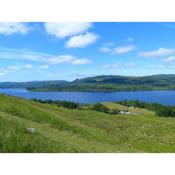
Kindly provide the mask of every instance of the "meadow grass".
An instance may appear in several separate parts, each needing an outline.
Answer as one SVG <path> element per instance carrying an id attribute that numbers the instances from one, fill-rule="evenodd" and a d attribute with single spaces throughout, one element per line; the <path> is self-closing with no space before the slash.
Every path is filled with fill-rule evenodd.
<path id="1" fill-rule="evenodd" d="M 69 109 L 62 108 L 55 105 L 43 104 L 36 102 L 15 97 L 0 95 L 0 152 L 11 153 L 21 153 L 26 152 L 31 153 L 36 152 L 62 153 L 66 152 L 71 153 L 77 152 L 82 153 L 96 152 L 101 153 L 120 152 L 124 152 L 128 153 L 133 152 L 175 152 L 175 118 L 170 118 L 158 117 L 152 112 L 144 109 L 136 108 L 132 109 L 127 107 L 112 103 L 105 103 L 103 104 L 110 108 L 117 108 L 121 110 L 127 110 L 132 113 L 129 115 L 120 115 L 122 114 L 112 115 L 89 110 Z M 26 129 L 31 127 L 35 128 L 36 132 L 31 134 L 26 131 Z"/>

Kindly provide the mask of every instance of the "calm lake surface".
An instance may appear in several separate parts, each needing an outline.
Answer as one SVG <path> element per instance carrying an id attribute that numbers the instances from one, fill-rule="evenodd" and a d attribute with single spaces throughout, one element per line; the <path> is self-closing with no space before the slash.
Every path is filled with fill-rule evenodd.
<path id="1" fill-rule="evenodd" d="M 166 105 L 175 105 L 175 91 L 143 91 L 115 92 L 110 93 L 98 92 L 32 92 L 28 91 L 25 89 L 0 89 L 0 93 L 4 93 L 10 95 L 16 96 L 28 99 L 34 98 L 46 100 L 46 99 L 57 100 L 64 100 L 77 102 L 82 103 L 88 103 L 105 102 L 109 102 L 128 99 L 126 100 L 136 100 L 136 99 L 147 102 L 155 102 L 160 103 Z"/>

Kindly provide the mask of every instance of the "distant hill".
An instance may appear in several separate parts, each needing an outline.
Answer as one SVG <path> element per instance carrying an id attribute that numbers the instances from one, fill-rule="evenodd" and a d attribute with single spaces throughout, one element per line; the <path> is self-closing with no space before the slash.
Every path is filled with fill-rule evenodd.
<path id="1" fill-rule="evenodd" d="M 38 81 L 22 82 L 0 82 L 0 88 L 28 88 L 32 87 L 39 88 L 47 86 L 49 87 L 50 86 L 56 86 L 62 84 L 68 83 L 68 81 L 60 80 L 57 80 L 53 81 Z"/>
<path id="2" fill-rule="evenodd" d="M 171 90 L 175 89 L 175 75 L 171 74 L 162 74 L 162 75 L 140 76 L 129 76 L 109 75 L 105 75 L 90 77 L 79 79 L 77 79 L 71 82 L 65 81 L 64 80 L 58 81 L 44 81 L 22 82 L 6 82 L 0 83 L 0 88 L 27 88 L 28 90 L 35 91 L 72 91 L 93 92 L 107 92 L 122 91 L 149 90 Z"/>
<path id="3" fill-rule="evenodd" d="M 149 84 L 153 84 L 151 83 L 158 84 L 166 84 L 172 82 L 170 83 L 175 83 L 175 75 L 171 74 L 167 75 L 163 74 L 164 75 L 160 75 L 142 76 L 126 76 L 110 75 L 106 75 L 91 77 L 80 79 L 75 80 L 72 82 L 77 83 L 87 83 L 104 84 L 121 84 L 138 85 L 143 84 L 143 83 L 148 85 Z"/>
<path id="4" fill-rule="evenodd" d="M 111 75 L 107 75 L 97 76 L 79 79 L 77 79 L 71 82 L 67 82 L 55 85 L 47 85 L 47 83 L 40 88 L 34 86 L 32 87 L 28 87 L 29 90 L 36 91 L 83 91 L 87 92 L 91 91 L 92 92 L 98 92 L 96 91 L 102 92 L 106 92 L 121 91 L 126 90 L 124 91 L 137 90 L 170 90 L 175 89 L 175 75 L 169 74 L 171 75 L 161 75 L 141 76 L 127 76 Z"/>

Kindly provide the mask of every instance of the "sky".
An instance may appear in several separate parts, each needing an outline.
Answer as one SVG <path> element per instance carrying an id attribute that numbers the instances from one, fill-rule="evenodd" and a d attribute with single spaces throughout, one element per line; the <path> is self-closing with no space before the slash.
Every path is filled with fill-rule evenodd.
<path id="1" fill-rule="evenodd" d="M 66 80 L 71 81 L 75 79 L 98 75 L 125 75 L 140 76 L 158 74 L 175 74 L 175 42 L 174 38 L 175 34 L 175 23 L 152 23 L 116 22 L 82 23 L 61 23 L 57 22 L 35 23 L 37 22 L 23 23 L 19 22 L 13 23 L 5 23 L 0 22 L 0 82 L 14 81 L 19 82 L 41 80 Z"/>

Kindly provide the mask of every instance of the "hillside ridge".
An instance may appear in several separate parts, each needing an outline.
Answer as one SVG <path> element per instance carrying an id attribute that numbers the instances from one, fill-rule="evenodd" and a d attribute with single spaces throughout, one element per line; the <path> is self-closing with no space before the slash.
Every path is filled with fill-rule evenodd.
<path id="1" fill-rule="evenodd" d="M 110 75 L 103 75 L 84 78 L 74 80 L 69 82 L 69 81 L 62 80 L 48 81 L 41 81 L 21 82 L 1 82 L 0 84 L 0 88 L 25 88 L 31 91 L 66 91 L 95 92 L 106 92 L 125 91 L 146 90 L 175 90 L 175 75 L 173 74 L 159 74 L 161 75 L 139 76 L 132 76 Z"/>

